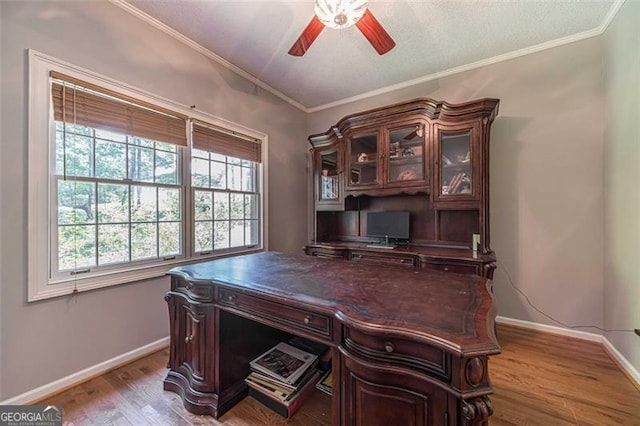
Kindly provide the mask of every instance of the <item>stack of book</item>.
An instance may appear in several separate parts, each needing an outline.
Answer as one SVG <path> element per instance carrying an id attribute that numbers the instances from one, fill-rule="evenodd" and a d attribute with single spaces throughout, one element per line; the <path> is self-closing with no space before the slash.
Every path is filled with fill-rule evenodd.
<path id="1" fill-rule="evenodd" d="M 458 193 L 462 194 L 470 192 L 470 182 L 471 184 L 470 178 L 466 173 L 460 172 L 453 176 L 451 180 L 448 185 L 448 193 L 451 194 L 458 194 Z"/>
<path id="2" fill-rule="evenodd" d="M 284 417 L 288 418 L 292 416 L 302 403 L 315 389 L 315 384 L 323 373 L 316 368 L 318 361 L 318 356 L 283 342 L 281 342 L 250 362 L 251 373 L 245 380 L 249 388 L 249 395 Z"/>
<path id="3" fill-rule="evenodd" d="M 325 372 L 317 383 L 316 388 L 325 393 L 329 395 L 332 395 L 332 370 L 330 369 Z"/>

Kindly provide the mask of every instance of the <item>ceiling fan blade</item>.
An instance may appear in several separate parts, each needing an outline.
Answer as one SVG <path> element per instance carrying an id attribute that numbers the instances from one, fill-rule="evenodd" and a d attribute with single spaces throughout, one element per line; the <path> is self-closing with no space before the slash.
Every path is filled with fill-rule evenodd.
<path id="1" fill-rule="evenodd" d="M 325 27 L 315 14 L 312 19 L 300 36 L 293 45 L 290 49 L 288 53 L 294 56 L 302 56 L 309 49 L 311 45 L 320 33 Z"/>
<path id="2" fill-rule="evenodd" d="M 381 55 L 385 54 L 395 46 L 395 43 L 379 22 L 368 9 L 367 9 L 361 19 L 357 21 L 356 25 L 358 28 L 371 44 L 376 51 Z"/>

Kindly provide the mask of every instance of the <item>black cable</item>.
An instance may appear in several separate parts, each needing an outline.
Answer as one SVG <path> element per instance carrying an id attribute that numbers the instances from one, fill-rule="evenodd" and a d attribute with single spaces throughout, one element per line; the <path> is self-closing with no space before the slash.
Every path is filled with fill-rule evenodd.
<path id="1" fill-rule="evenodd" d="M 522 295 L 528 304 L 536 311 L 542 315 L 558 324 L 570 329 L 585 328 L 594 328 L 604 332 L 627 332 L 632 333 L 636 331 L 629 329 L 608 329 L 602 328 L 598 326 L 592 325 L 570 325 L 556 319 L 550 315 L 544 312 L 533 304 L 530 300 L 528 296 L 520 289 L 516 287 L 508 271 L 504 265 L 498 260 L 497 262 L 505 274 L 510 284 L 518 293 Z"/>

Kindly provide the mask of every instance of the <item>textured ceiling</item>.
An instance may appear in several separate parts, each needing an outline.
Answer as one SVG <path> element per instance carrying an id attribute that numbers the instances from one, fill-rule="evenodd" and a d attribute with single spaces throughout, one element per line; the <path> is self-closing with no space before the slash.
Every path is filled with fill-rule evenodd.
<path id="1" fill-rule="evenodd" d="M 396 42 L 396 47 L 384 56 L 379 56 L 355 27 L 342 30 L 325 29 L 303 57 L 293 57 L 286 53 L 313 16 L 313 1 L 233 1 L 156 0 L 152 1 L 128 1 L 127 8 L 134 12 L 141 11 L 190 39 L 279 92 L 306 110 L 314 110 L 374 91 L 383 91 L 389 87 L 447 72 L 456 68 L 502 56 L 517 55 L 525 49 L 531 50 L 597 34 L 602 30 L 620 3 L 616 0 L 557 0 L 517 1 L 487 0 L 369 1 L 369 8 Z"/>

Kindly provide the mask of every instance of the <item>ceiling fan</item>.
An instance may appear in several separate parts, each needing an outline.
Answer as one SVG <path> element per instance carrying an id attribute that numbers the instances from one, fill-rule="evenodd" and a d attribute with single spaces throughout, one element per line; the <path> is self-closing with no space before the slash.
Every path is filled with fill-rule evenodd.
<path id="1" fill-rule="evenodd" d="M 381 56 L 391 50 L 396 44 L 367 7 L 367 0 L 315 0 L 315 15 L 288 52 L 292 56 L 300 56 L 304 55 L 316 38 L 325 27 L 337 29 L 343 29 L 355 25 Z"/>

